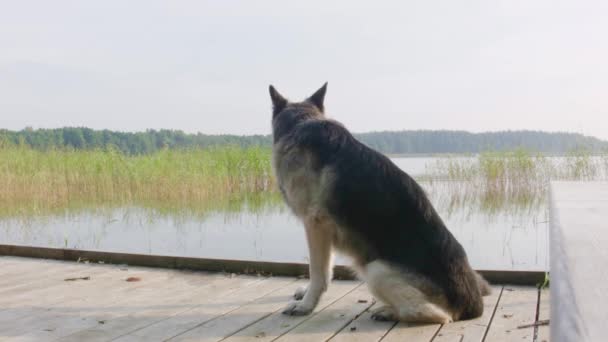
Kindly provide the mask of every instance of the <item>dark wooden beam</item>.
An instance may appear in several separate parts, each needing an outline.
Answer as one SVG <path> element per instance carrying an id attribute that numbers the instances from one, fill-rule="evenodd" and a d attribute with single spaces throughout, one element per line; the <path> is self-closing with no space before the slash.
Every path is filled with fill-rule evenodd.
<path id="1" fill-rule="evenodd" d="M 24 246 L 0 244 L 0 255 L 62 260 L 69 261 L 86 260 L 90 262 L 102 262 L 110 264 L 124 264 L 136 266 L 140 266 L 195 270 L 247 274 L 256 274 L 301 277 L 308 277 L 308 264 L 259 261 L 235 260 L 167 256 L 95 251 Z M 544 280 L 544 272 L 536 271 L 513 271 L 482 270 L 478 271 L 491 283 L 498 284 L 536 285 Z M 355 279 L 355 274 L 348 267 L 341 265 L 336 265 L 334 269 L 334 278 L 339 279 Z"/>

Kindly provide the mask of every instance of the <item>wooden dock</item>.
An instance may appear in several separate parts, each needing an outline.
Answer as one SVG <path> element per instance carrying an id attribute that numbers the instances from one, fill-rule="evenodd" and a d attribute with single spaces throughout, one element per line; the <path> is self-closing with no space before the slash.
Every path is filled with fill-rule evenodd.
<path id="1" fill-rule="evenodd" d="M 334 281 L 313 315 L 291 318 L 280 313 L 298 286 L 305 284 L 306 280 L 293 277 L 269 277 L 88 263 L 81 263 L 2 256 L 0 260 L 0 341 L 276 341 L 548 341 L 549 328 L 545 325 L 535 326 L 535 322 L 548 319 L 549 311 L 548 292 L 525 286 L 495 285 L 492 296 L 485 297 L 486 307 L 484 315 L 478 319 L 443 325 L 412 325 L 372 321 L 369 312 L 376 305 L 365 285 L 357 281 Z"/>
<path id="2" fill-rule="evenodd" d="M 608 212 L 608 182 L 552 182 L 551 187 L 551 229 L 550 233 L 551 255 L 551 298 L 554 305 L 552 313 L 552 333 L 556 341 L 604 341 L 606 337 L 606 318 L 608 318 L 608 275 L 605 270 L 608 265 L 608 224 L 606 219 Z"/>

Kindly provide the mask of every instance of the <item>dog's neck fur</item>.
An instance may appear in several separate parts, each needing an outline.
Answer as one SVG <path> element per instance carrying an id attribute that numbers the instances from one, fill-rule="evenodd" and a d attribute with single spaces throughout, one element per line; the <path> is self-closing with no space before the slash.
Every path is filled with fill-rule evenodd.
<path id="1" fill-rule="evenodd" d="M 283 137 L 291 132 L 299 124 L 313 120 L 321 120 L 325 118 L 324 114 L 316 107 L 312 104 L 305 102 L 288 104 L 282 111 L 273 116 L 272 124 L 273 132 L 273 143 L 277 143 Z"/>

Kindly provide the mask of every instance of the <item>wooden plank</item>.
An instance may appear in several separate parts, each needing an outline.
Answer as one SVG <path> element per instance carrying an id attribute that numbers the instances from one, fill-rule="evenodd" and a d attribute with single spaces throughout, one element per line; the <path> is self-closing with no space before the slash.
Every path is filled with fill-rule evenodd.
<path id="1" fill-rule="evenodd" d="M 123 275 L 110 280 L 123 286 L 116 294 L 108 290 L 114 287 L 103 283 L 86 285 L 90 294 L 82 297 L 86 299 L 71 306 L 63 306 L 52 309 L 44 309 L 36 314 L 4 323 L 0 328 L 5 334 L 10 334 L 14 336 L 29 336 L 33 340 L 55 338 L 64 331 L 85 325 L 97 324 L 97 320 L 88 319 L 91 313 L 110 305 L 115 302 L 126 297 L 130 299 L 143 295 L 147 296 L 151 293 L 155 293 L 163 287 L 156 287 L 155 281 L 167 286 L 175 284 L 168 282 L 170 275 L 166 273 L 157 273 L 155 280 L 153 275 L 148 274 L 144 281 L 131 283 L 125 282 Z M 132 288 L 143 287 L 142 291 L 133 293 Z"/>
<path id="2" fill-rule="evenodd" d="M 139 330 L 134 331 L 118 339 L 120 341 L 140 341 L 163 340 L 178 336 L 176 340 L 187 340 L 189 336 L 197 336 L 199 341 L 209 341 L 218 340 L 237 331 L 243 326 L 247 325 L 271 313 L 283 302 L 278 299 L 288 296 L 288 292 L 292 293 L 296 289 L 291 285 L 295 282 L 294 278 L 277 277 L 271 278 L 263 284 L 233 294 L 224 298 L 218 297 L 209 300 L 199 307 L 186 311 L 177 314 Z"/>
<path id="3" fill-rule="evenodd" d="M 128 302 L 128 308 L 119 312 L 101 312 L 95 315 L 96 319 L 104 320 L 106 324 L 91 327 L 77 332 L 61 339 L 65 341 L 105 341 L 114 339 L 165 320 L 170 319 L 179 314 L 182 320 L 171 320 L 176 324 L 168 325 L 168 329 L 181 329 L 180 323 L 186 324 L 193 321 L 199 321 L 203 319 L 202 315 L 207 314 L 208 319 L 214 318 L 242 305 L 245 301 L 254 299 L 265 293 L 270 288 L 280 287 L 290 280 L 270 278 L 242 277 L 244 281 L 235 286 L 238 279 L 228 279 L 227 283 L 208 288 L 182 293 L 178 295 L 166 293 L 160 296 L 149 296 L 139 302 L 143 307 L 138 307 L 132 302 Z"/>
<path id="4" fill-rule="evenodd" d="M 227 338 L 225 341 L 254 341 L 258 342 L 267 341 L 271 341 L 286 333 L 312 317 L 329 305 L 362 284 L 357 281 L 341 281 L 339 282 L 333 282 L 329 287 L 328 291 L 324 294 L 315 310 L 311 315 L 305 316 L 288 316 L 281 313 L 282 309 L 263 319 L 239 331 L 235 334 Z M 282 304 L 287 306 L 287 301 Z"/>
<path id="5" fill-rule="evenodd" d="M 541 290 L 541 295 L 539 309 L 539 321 L 550 320 L 550 290 L 547 288 Z M 542 325 L 538 327 L 536 342 L 550 342 L 550 325 Z"/>
<path id="6" fill-rule="evenodd" d="M 81 285 L 83 282 L 69 281 L 64 280 L 70 278 L 87 277 L 85 276 L 94 277 L 107 272 L 105 269 L 97 268 L 85 271 L 75 266 L 68 266 L 66 269 L 55 272 L 45 277 L 12 287 L 3 291 L 0 295 L 0 312 L 5 308 L 12 307 L 13 305 L 23 303 L 23 300 L 28 300 L 31 298 L 37 298 L 42 301 L 52 300 L 52 297 L 43 296 L 44 293 L 58 292 L 67 295 L 71 294 L 67 290 L 72 287 Z"/>
<path id="7" fill-rule="evenodd" d="M 124 253 L 65 249 L 9 245 L 0 244 L 0 255 L 12 255 L 25 257 L 44 258 L 63 260 L 76 260 L 80 258 L 86 258 L 92 262 L 103 261 L 109 264 L 124 264 L 154 267 L 186 269 L 235 273 L 273 275 L 297 277 L 308 274 L 308 264 L 243 260 L 236 260 L 201 258 Z M 491 283 L 529 285 L 535 285 L 544 279 L 544 271 L 515 271 L 493 270 L 479 270 L 478 272 Z M 356 280 L 356 274 L 346 265 L 335 265 L 334 270 L 334 278 L 344 280 Z"/>
<path id="8" fill-rule="evenodd" d="M 13 269 L 2 269 L 0 272 L 0 292 L 7 288 L 9 288 L 34 280 L 41 279 L 51 274 L 59 271 L 59 269 L 50 267 L 43 267 L 39 265 L 22 264 L 24 265 L 15 265 Z"/>
<path id="9" fill-rule="evenodd" d="M 372 305 L 373 296 L 369 292 L 366 286 L 363 285 L 358 287 L 330 305 L 286 334 L 280 337 L 277 341 L 291 342 L 308 341 L 324 341 L 330 338 L 346 326 L 360 315 Z"/>
<path id="10" fill-rule="evenodd" d="M 15 303 L 22 304 L 35 297 L 39 304 L 47 303 L 60 297 L 62 298 L 71 294 L 71 292 L 65 290 L 72 287 L 76 284 L 82 284 L 82 282 L 66 282 L 65 279 L 85 276 L 96 277 L 100 276 L 104 277 L 113 275 L 119 278 L 123 277 L 125 278 L 132 275 L 136 275 L 146 280 L 147 275 L 159 274 L 157 270 L 140 268 L 123 271 L 123 267 L 119 268 L 115 266 L 65 263 L 64 268 L 64 272 L 41 280 L 46 286 L 39 285 L 32 289 L 23 289 L 13 296 L 7 297 L 0 297 L 0 303 L 4 308 Z M 91 284 L 95 278 L 91 278 L 90 282 L 86 284 Z"/>
<path id="11" fill-rule="evenodd" d="M 8 289 L 23 285 L 32 281 L 38 281 L 66 271 L 67 270 L 78 270 L 78 264 L 74 263 L 64 263 L 64 264 L 44 262 L 37 263 L 35 262 L 21 262 L 8 269 L 1 269 L 0 273 L 2 277 L 0 280 L 0 293 L 4 293 Z"/>
<path id="12" fill-rule="evenodd" d="M 551 182 L 550 226 L 551 267 L 551 323 L 550 327 L 552 339 L 556 341 L 600 341 L 606 339 L 606 308 L 608 304 L 608 273 L 600 271 L 608 267 L 608 233 L 606 226 L 608 207 L 608 182 Z"/>
<path id="13" fill-rule="evenodd" d="M 373 305 L 351 322 L 347 326 L 341 330 L 333 337 L 328 341 L 337 342 L 376 342 L 381 340 L 388 332 L 391 329 L 397 324 L 396 322 L 380 321 L 373 320 L 371 317 L 373 310 L 383 305 L 379 303 L 374 303 Z"/>
<path id="14" fill-rule="evenodd" d="M 533 287 L 505 286 L 502 292 L 495 314 L 484 341 L 521 341 L 523 340 L 532 341 L 534 331 L 533 327 L 521 329 L 517 326 L 534 323 L 535 319 L 537 299 L 537 289 Z"/>
<path id="15" fill-rule="evenodd" d="M 16 257 L 0 256 L 0 267 L 11 266 L 17 263 L 15 262 Z"/>
<path id="16" fill-rule="evenodd" d="M 158 273 L 158 277 L 165 279 L 161 286 L 154 285 L 143 289 L 132 295 L 115 295 L 115 300 L 103 302 L 99 299 L 82 307 L 72 307 L 62 311 L 56 312 L 47 317 L 38 317 L 38 321 L 28 323 L 38 328 L 34 331 L 28 330 L 28 324 L 22 324 L 19 334 L 32 340 L 61 338 L 65 336 L 74 335 L 77 340 L 87 340 L 78 337 L 78 332 L 97 329 L 103 334 L 115 337 L 121 334 L 121 330 L 117 328 L 116 335 L 107 331 L 106 326 L 117 327 L 117 318 L 122 318 L 126 320 L 139 313 L 145 314 L 173 306 L 180 308 L 184 305 L 183 298 L 188 298 L 192 295 L 199 295 L 204 291 L 211 291 L 215 288 L 233 289 L 228 285 L 233 284 L 240 286 L 249 282 L 249 279 L 233 279 L 227 278 L 210 281 L 201 277 L 200 283 L 192 280 L 184 281 L 178 277 L 169 278 L 167 274 Z M 139 317 L 143 321 L 153 319 L 154 315 Z M 109 340 L 108 336 L 103 336 L 103 340 Z M 130 323 L 137 323 L 133 318 Z M 131 329 L 137 329 L 136 325 Z"/>
<path id="17" fill-rule="evenodd" d="M 26 262 L 17 260 L 13 260 L 8 263 L 0 264 L 0 274 L 2 277 L 0 280 L 0 287 L 6 283 L 11 281 L 11 278 L 16 279 L 24 277 L 33 276 L 33 274 L 29 272 L 25 272 L 24 268 L 35 266 L 37 270 L 42 272 L 53 269 L 57 265 L 46 262 L 42 259 L 40 263 Z M 32 259 L 19 258 L 25 260 L 30 260 Z M 0 257 L 2 259 L 7 257 Z"/>
<path id="18" fill-rule="evenodd" d="M 34 315 L 40 312 L 46 312 L 59 303 L 82 296 L 87 296 L 91 290 L 96 284 L 92 286 L 91 282 L 97 282 L 102 281 L 107 277 L 107 273 L 112 271 L 107 271 L 99 274 L 87 272 L 86 274 L 91 277 L 91 280 L 73 281 L 56 280 L 58 285 L 52 284 L 46 289 L 27 291 L 11 297 L 11 299 L 1 304 L 2 308 L 0 311 L 0 330 L 6 324 L 10 324 L 21 317 Z"/>
<path id="19" fill-rule="evenodd" d="M 45 270 L 39 267 L 35 268 L 32 266 L 22 268 L 23 272 L 28 272 L 25 274 L 4 274 L 0 275 L 2 278 L 2 284 L 0 284 L 0 302 L 4 299 L 10 299 L 12 294 L 22 292 L 18 289 L 23 287 L 23 291 L 27 291 L 29 286 L 32 284 L 37 284 L 55 278 L 56 275 L 64 272 L 64 269 L 47 269 Z"/>
<path id="20" fill-rule="evenodd" d="M 184 316 L 182 315 L 175 316 L 170 319 L 141 330 L 132 333 L 117 340 L 121 342 L 132 341 L 149 341 L 155 339 L 165 339 L 171 337 L 175 340 L 179 340 L 186 341 L 192 339 L 199 341 L 217 341 L 229 336 L 271 314 L 284 306 L 287 301 L 293 294 L 298 286 L 305 285 L 305 281 L 301 280 L 297 282 L 285 282 L 286 285 L 268 293 L 252 302 L 247 303 L 232 311 L 226 313 L 213 319 L 201 322 L 201 321 L 206 316 L 202 315 L 198 315 L 197 320 L 193 323 L 202 322 L 195 325 L 189 324 L 193 327 L 189 329 L 183 324 Z M 180 331 L 174 328 L 178 325 L 181 325 Z"/>
<path id="21" fill-rule="evenodd" d="M 441 325 L 437 324 L 420 324 L 406 323 L 400 322 L 392 329 L 388 333 L 381 341 L 386 342 L 409 341 L 423 342 L 424 341 L 431 341 L 434 336 L 435 336 Z"/>
<path id="22" fill-rule="evenodd" d="M 490 296 L 484 297 L 484 315 L 477 319 L 452 323 L 447 325 L 443 325 L 437 333 L 433 341 L 482 341 L 484 335 L 492 317 L 503 286 L 493 286 L 493 292 Z M 369 310 L 344 329 L 335 337 L 330 341 L 379 341 L 395 323 L 391 322 L 376 322 L 370 319 L 371 315 L 371 310 Z M 434 330 L 430 329 L 414 330 L 410 329 L 406 334 L 415 335 L 422 335 L 423 340 L 432 337 Z M 384 326 L 378 326 L 380 323 L 384 323 Z"/>
<path id="23" fill-rule="evenodd" d="M 138 288 L 150 288 L 167 282 L 170 277 L 170 273 L 163 275 L 138 270 L 127 272 L 105 267 L 106 272 L 97 275 L 93 274 L 91 280 L 85 281 L 64 282 L 65 287 L 54 287 L 51 291 L 31 294 L 26 293 L 15 301 L 4 306 L 4 310 L 0 312 L 0 327 L 5 322 L 14 322 L 23 317 L 28 317 L 33 320 L 38 315 L 43 314 L 47 317 L 57 311 L 68 310 L 82 306 L 89 307 L 100 300 L 105 306 L 114 302 L 122 296 L 136 297 Z M 128 282 L 124 280 L 129 277 L 135 277 L 142 280 L 137 282 Z M 201 274 L 196 277 L 203 277 Z M 97 271 L 105 270 L 102 268 Z"/>

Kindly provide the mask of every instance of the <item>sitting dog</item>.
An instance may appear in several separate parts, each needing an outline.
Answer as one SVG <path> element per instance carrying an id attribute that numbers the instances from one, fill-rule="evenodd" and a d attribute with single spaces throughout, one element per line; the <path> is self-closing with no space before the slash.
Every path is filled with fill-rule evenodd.
<path id="1" fill-rule="evenodd" d="M 395 320 L 411 322 L 442 323 L 478 317 L 484 312 L 482 296 L 490 292 L 489 284 L 470 267 L 465 251 L 446 227 L 420 186 L 388 158 L 360 142 L 339 122 L 326 118 L 324 102 L 327 83 L 303 102 L 290 102 L 271 85 L 269 89 L 272 102 L 273 164 L 279 188 L 286 203 L 304 225 L 309 249 L 310 265 L 310 282 L 307 288 L 297 289 L 295 299 L 282 312 L 289 315 L 306 315 L 313 311 L 332 279 L 333 252 L 337 251 L 351 258 L 357 275 L 366 282 L 372 294 L 384 304 L 373 313 L 372 318 L 379 320 Z"/>

